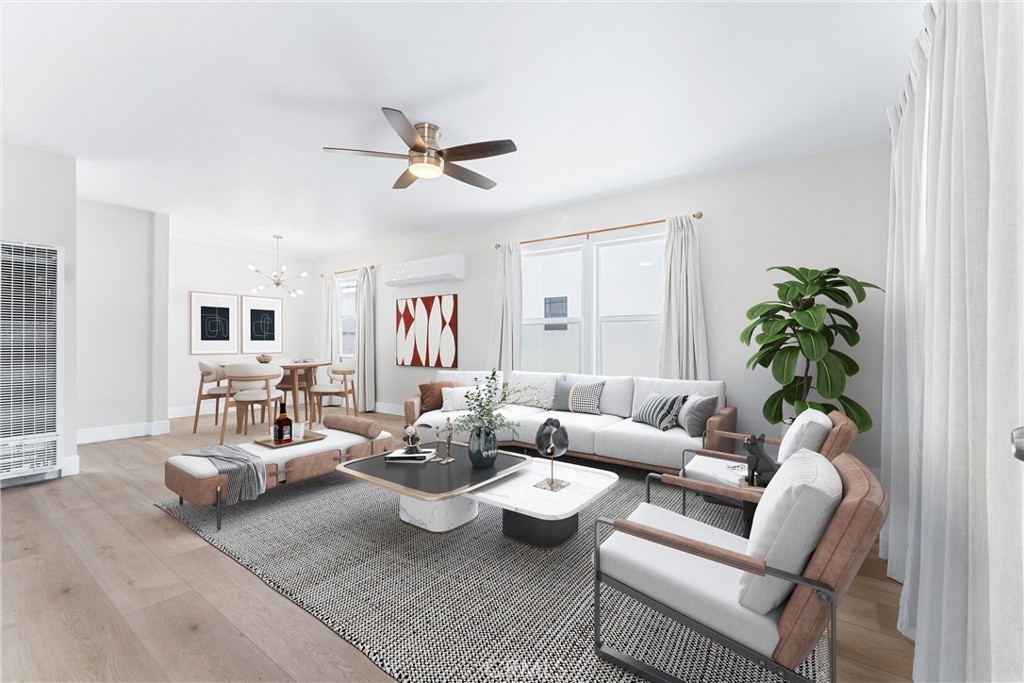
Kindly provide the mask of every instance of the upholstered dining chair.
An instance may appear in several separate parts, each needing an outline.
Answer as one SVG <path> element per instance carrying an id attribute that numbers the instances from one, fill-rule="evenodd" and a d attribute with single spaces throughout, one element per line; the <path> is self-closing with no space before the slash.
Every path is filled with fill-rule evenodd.
<path id="1" fill-rule="evenodd" d="M 221 382 L 227 379 L 223 367 L 199 361 L 198 362 L 200 377 L 193 427 L 193 433 L 197 432 L 198 421 L 200 414 L 202 401 L 211 399 L 215 400 L 214 425 L 218 424 L 220 409 L 220 400 L 227 396 L 227 386 L 221 386 Z M 215 386 L 207 387 L 210 383 Z"/>
<path id="2" fill-rule="evenodd" d="M 888 512 L 888 495 L 874 474 L 855 457 L 844 452 L 831 459 L 803 449 L 786 460 L 764 490 L 736 489 L 670 475 L 648 474 L 647 500 L 625 519 L 599 518 L 595 523 L 594 624 L 596 654 L 652 681 L 679 681 L 676 677 L 603 642 L 601 624 L 601 586 L 605 585 L 640 602 L 777 675 L 789 683 L 811 683 L 796 671 L 829 627 L 828 654 L 830 681 L 836 681 L 836 610 L 874 542 Z M 735 497 L 760 504 L 749 540 L 650 504 L 650 484 L 653 480 L 720 497 Z M 612 533 L 602 542 L 601 530 L 611 527 Z"/>
<path id="3" fill-rule="evenodd" d="M 265 416 L 268 411 L 273 421 L 275 405 L 283 399 L 285 393 L 275 386 L 283 375 L 283 369 L 276 365 L 239 363 L 227 365 L 224 369 L 227 381 L 226 387 L 228 392 L 225 402 L 221 426 L 220 444 L 224 443 L 228 412 L 231 407 L 236 407 L 236 432 L 248 434 L 249 408 L 257 405 L 261 405 L 261 416 Z"/>
<path id="4" fill-rule="evenodd" d="M 792 454 L 804 448 L 821 454 L 830 459 L 848 450 L 856 438 L 858 431 L 854 422 L 838 410 L 826 415 L 820 411 L 809 408 L 801 413 L 792 424 L 783 439 L 765 438 L 765 443 L 778 446 L 776 460 L 780 465 Z M 684 452 L 684 464 L 680 472 L 680 476 L 708 483 L 739 488 L 739 479 L 747 474 L 747 456 L 706 449 L 695 449 Z M 731 440 L 741 442 L 750 435 L 715 430 L 714 435 L 720 440 Z M 686 463 L 686 456 L 690 453 L 696 454 Z"/>
<path id="5" fill-rule="evenodd" d="M 358 416 L 358 410 L 356 402 L 355 383 L 354 377 L 356 364 L 355 359 L 347 359 L 334 363 L 327 368 L 328 380 L 327 384 L 316 384 L 310 389 L 314 402 L 314 410 L 311 422 L 323 422 L 323 398 L 333 396 L 344 400 L 345 413 Z"/>

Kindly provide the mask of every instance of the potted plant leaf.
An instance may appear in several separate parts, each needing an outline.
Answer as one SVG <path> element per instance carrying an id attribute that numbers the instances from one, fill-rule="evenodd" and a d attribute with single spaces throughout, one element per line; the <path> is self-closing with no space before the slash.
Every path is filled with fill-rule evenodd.
<path id="1" fill-rule="evenodd" d="M 467 392 L 466 397 L 469 413 L 454 420 L 453 427 L 458 432 L 469 432 L 468 447 L 469 456 L 474 468 L 485 469 L 493 466 L 498 454 L 497 433 L 506 430 L 516 434 L 520 425 L 499 411 L 503 407 L 513 404 L 541 407 L 545 407 L 536 394 L 540 390 L 535 387 L 527 386 L 500 385 L 496 369 L 492 369 L 484 383 L 478 385 L 476 389 Z"/>
<path id="2" fill-rule="evenodd" d="M 748 370 L 759 366 L 771 369 L 772 376 L 782 387 L 770 395 L 763 406 L 763 416 L 773 425 L 783 420 L 783 402 L 792 406 L 796 415 L 810 407 L 827 413 L 840 408 L 828 401 L 837 401 L 843 411 L 863 433 L 872 427 L 872 418 L 862 406 L 844 394 L 847 378 L 859 373 L 859 364 L 851 357 L 833 347 L 840 337 L 852 348 L 860 341 L 857 319 L 848 311 L 853 305 L 865 301 L 867 288 L 882 290 L 877 286 L 840 273 L 838 268 L 823 270 L 778 266 L 767 269 L 782 271 L 796 279 L 775 283 L 778 299 L 754 305 L 745 315 L 750 322 L 739 337 L 745 345 L 758 344 L 758 349 L 747 362 Z M 816 401 L 812 391 L 821 399 Z"/>

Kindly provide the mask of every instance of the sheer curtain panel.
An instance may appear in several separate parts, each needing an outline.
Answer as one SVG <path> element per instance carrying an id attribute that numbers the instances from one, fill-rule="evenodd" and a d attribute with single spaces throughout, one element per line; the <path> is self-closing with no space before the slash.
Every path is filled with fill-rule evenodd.
<path id="1" fill-rule="evenodd" d="M 521 248 L 519 244 L 502 244 L 500 248 L 492 301 L 489 352 L 490 366 L 503 372 L 506 378 L 513 369 L 519 369 L 521 357 L 522 295 L 522 271 Z"/>
<path id="2" fill-rule="evenodd" d="M 915 641 L 914 680 L 1024 681 L 1024 466 L 1009 454 L 1009 431 L 1024 422 L 1024 230 L 1022 223 L 1022 5 L 1018 3 L 930 3 L 925 10 L 925 33 L 914 47 L 906 91 L 889 115 L 893 130 L 890 230 L 884 364 L 883 475 L 893 503 L 880 546 L 891 576 L 903 582 L 898 626 Z"/>
<path id="3" fill-rule="evenodd" d="M 368 267 L 358 267 L 357 275 L 356 372 L 356 404 L 359 412 L 375 411 L 375 372 L 376 358 L 375 335 L 375 304 L 376 300 L 374 270 Z"/>
<path id="4" fill-rule="evenodd" d="M 710 379 L 705 318 L 701 284 L 699 242 L 697 232 L 691 216 L 670 217 L 666 222 L 665 289 L 662 335 L 660 354 L 660 376 L 664 378 L 683 379 Z"/>
<path id="5" fill-rule="evenodd" d="M 320 318 L 318 341 L 318 358 L 325 361 L 336 362 L 340 358 L 339 335 L 339 322 L 337 300 L 337 283 L 334 275 L 329 273 L 321 275 L 322 283 L 322 308 Z M 324 396 L 324 405 L 337 405 L 338 401 L 334 397 Z"/>

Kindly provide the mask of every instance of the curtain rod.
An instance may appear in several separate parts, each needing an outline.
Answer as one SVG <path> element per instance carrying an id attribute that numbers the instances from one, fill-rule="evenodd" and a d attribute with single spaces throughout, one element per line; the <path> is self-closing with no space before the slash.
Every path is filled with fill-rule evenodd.
<path id="1" fill-rule="evenodd" d="M 334 271 L 333 275 L 340 275 L 355 272 L 359 269 L 357 268 L 351 268 L 338 271 Z M 371 270 L 375 270 L 375 266 L 371 265 L 367 267 Z"/>
<path id="2" fill-rule="evenodd" d="M 568 238 L 582 236 L 587 236 L 607 232 L 652 225 L 665 222 L 666 218 L 644 222 L 612 227 L 580 232 L 522 241 L 519 245 L 525 245 Z M 692 214 L 692 217 L 699 220 L 703 217 L 703 211 L 698 211 Z M 495 243 L 495 249 L 499 249 L 501 245 Z"/>

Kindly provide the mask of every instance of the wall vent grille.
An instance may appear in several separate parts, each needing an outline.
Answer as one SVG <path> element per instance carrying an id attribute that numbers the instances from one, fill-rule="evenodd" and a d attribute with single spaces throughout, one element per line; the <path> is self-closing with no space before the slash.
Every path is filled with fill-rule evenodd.
<path id="1" fill-rule="evenodd" d="M 0 246 L 0 442 L 0 478 L 59 468 L 60 403 L 62 399 L 61 344 L 62 262 L 60 251 L 53 247 L 4 242 Z"/>

